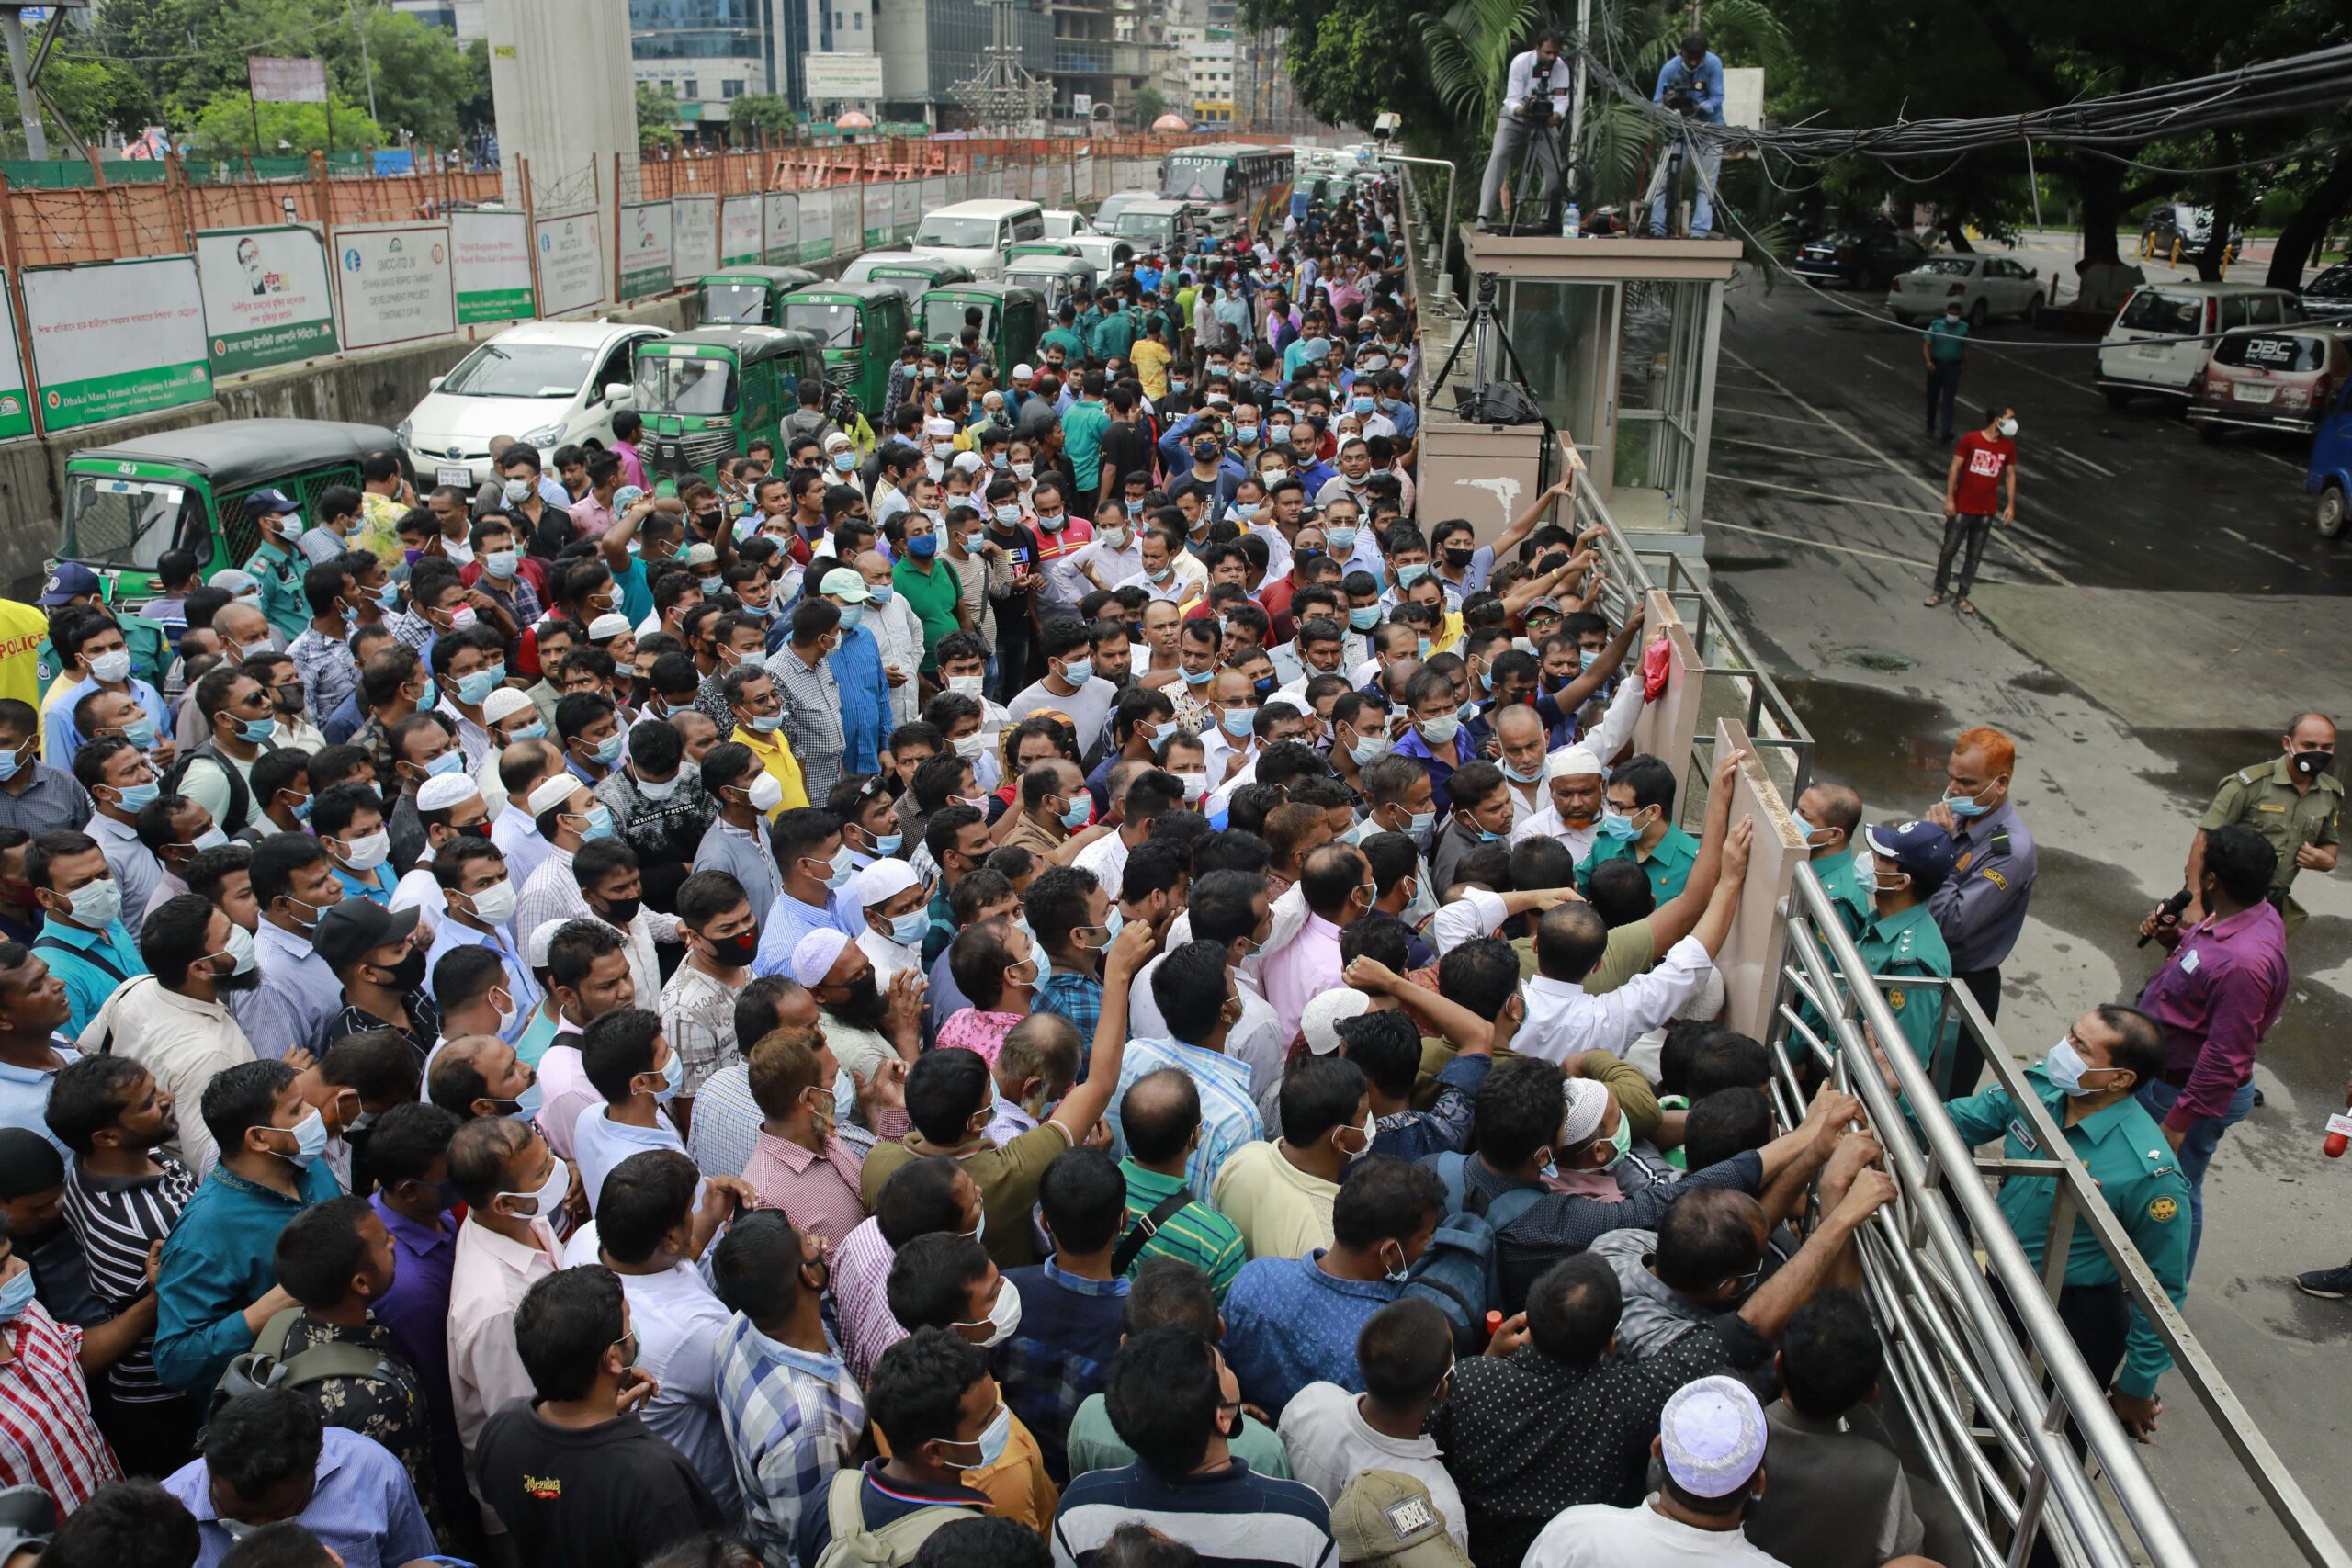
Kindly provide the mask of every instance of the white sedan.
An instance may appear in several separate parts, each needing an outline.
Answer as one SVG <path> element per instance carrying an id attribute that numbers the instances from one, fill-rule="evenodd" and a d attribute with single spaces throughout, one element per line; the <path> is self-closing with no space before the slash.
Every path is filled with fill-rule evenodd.
<path id="1" fill-rule="evenodd" d="M 2045 290 L 2039 276 L 2010 258 L 1973 254 L 1935 255 L 1893 281 L 1885 304 L 1895 320 L 1907 323 L 1933 319 L 1957 299 L 1973 331 L 1980 329 L 1993 316 L 2012 316 L 2030 321 L 2045 300 Z"/>

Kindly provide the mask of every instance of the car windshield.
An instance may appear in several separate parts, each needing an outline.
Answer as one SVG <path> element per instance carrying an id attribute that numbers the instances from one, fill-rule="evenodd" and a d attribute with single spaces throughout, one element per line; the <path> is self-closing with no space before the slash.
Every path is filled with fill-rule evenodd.
<path id="1" fill-rule="evenodd" d="M 63 553 L 74 559 L 101 564 L 152 569 L 177 541 L 178 525 L 189 493 L 185 486 L 169 481 L 74 475 L 67 496 Z"/>
<path id="2" fill-rule="evenodd" d="M 2195 295 L 2168 293 L 2154 289 L 2143 289 L 2127 303 L 2118 323 L 2121 328 L 2173 335 L 2190 333 L 2198 331 L 2201 300 Z"/>
<path id="3" fill-rule="evenodd" d="M 2327 299 L 2340 299 L 2352 298 L 2352 263 L 2339 263 L 2322 273 L 2303 288 L 2302 292 L 2306 297 L 2315 296 Z"/>
<path id="4" fill-rule="evenodd" d="M 736 382 L 733 364 L 721 358 L 647 354 L 638 361 L 634 390 L 635 407 L 642 412 L 689 415 L 715 415 L 731 412 L 736 405 Z"/>
<path id="5" fill-rule="evenodd" d="M 704 291 L 703 319 L 706 323 L 743 324 L 769 324 L 772 320 L 769 291 L 764 285 L 754 283 L 720 283 L 706 285 Z"/>
<path id="6" fill-rule="evenodd" d="M 979 316 L 981 340 L 984 344 L 991 338 L 993 327 L 993 308 L 986 304 L 953 299 L 934 299 L 923 302 L 922 330 L 926 340 L 954 344 L 967 324 L 967 311 L 977 312 Z"/>
<path id="7" fill-rule="evenodd" d="M 596 355 L 595 349 L 559 344 L 521 342 L 492 342 L 481 344 L 446 378 L 437 390 L 443 394 L 474 397 L 538 399 L 569 397 L 580 391 Z"/>
<path id="8" fill-rule="evenodd" d="M 2286 333 L 2259 333 L 2224 338 L 2215 348 L 2213 361 L 2222 366 L 2287 372 L 2311 372 L 2323 368 L 2326 356 L 2326 340 L 2318 336 Z"/>
<path id="9" fill-rule="evenodd" d="M 1170 216 L 1165 214 L 1130 211 L 1120 214 L 1115 222 L 1114 232 L 1121 237 L 1163 242 L 1173 240 L 1174 221 Z"/>
<path id="10" fill-rule="evenodd" d="M 990 248 L 995 244 L 998 231 L 997 220 L 934 214 L 923 220 L 914 237 L 914 243 L 951 248 L 978 249 Z"/>
<path id="11" fill-rule="evenodd" d="M 841 349 L 857 346 L 862 340 L 862 327 L 856 304 L 847 302 L 790 302 L 786 307 L 786 326 L 812 333 L 825 348 Z"/>
<path id="12" fill-rule="evenodd" d="M 1098 209 L 1094 220 L 1099 232 L 1102 225 L 1114 224 L 1121 212 L 1142 198 L 1137 197 L 1114 195 L 1104 199 Z"/>
<path id="13" fill-rule="evenodd" d="M 1169 159 L 1165 193 L 1172 197 L 1216 200 L 1228 194 L 1228 182 L 1234 172 L 1227 160 L 1217 157 L 1181 156 Z"/>
<path id="14" fill-rule="evenodd" d="M 1921 264 L 1916 270 L 1921 273 L 1938 276 L 1970 276 L 1975 271 L 1976 260 L 1972 257 L 1947 256 L 1928 259 Z"/>

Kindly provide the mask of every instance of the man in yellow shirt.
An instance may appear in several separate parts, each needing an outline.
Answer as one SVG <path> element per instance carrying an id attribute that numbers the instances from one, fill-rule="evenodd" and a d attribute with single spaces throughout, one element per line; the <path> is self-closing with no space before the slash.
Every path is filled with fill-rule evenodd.
<path id="1" fill-rule="evenodd" d="M 743 701 L 728 705 L 734 726 L 729 739 L 750 749 L 765 773 L 775 777 L 782 793 L 778 804 L 765 814 L 771 820 L 784 810 L 804 807 L 810 805 L 802 771 L 781 728 L 775 724 L 785 708 L 772 678 L 747 682 L 742 694 Z"/>
<path id="2" fill-rule="evenodd" d="M 1283 1079 L 1279 1106 L 1283 1137 L 1277 1142 L 1254 1141 L 1242 1146 L 1226 1160 L 1216 1176 L 1212 1202 L 1238 1227 L 1251 1258 L 1300 1258 L 1333 1245 L 1333 1207 L 1346 1167 L 1368 1150 L 1375 1131 L 1366 1076 L 1358 1066 L 1337 1055 L 1306 1056 L 1295 1064 Z"/>
<path id="3" fill-rule="evenodd" d="M 57 672 L 53 668 L 45 669 L 42 655 L 48 638 L 48 618 L 40 608 L 13 600 L 0 599 L 0 698 L 38 705 L 44 682 Z"/>
<path id="4" fill-rule="evenodd" d="M 1157 311 L 1146 314 L 1145 336 L 1132 345 L 1130 355 L 1136 376 L 1145 391 L 1156 403 L 1169 395 L 1169 368 L 1172 355 L 1167 344 L 1164 320 Z"/>

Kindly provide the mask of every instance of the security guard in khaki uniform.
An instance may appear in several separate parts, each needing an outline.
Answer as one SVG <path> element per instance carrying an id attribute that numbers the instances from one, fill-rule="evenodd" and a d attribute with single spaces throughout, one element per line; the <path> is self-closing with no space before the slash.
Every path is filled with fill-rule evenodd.
<path id="1" fill-rule="evenodd" d="M 2292 937 L 2308 916 L 2289 892 L 2299 870 L 2332 872 L 2336 864 L 2344 785 L 2327 772 L 2334 759 L 2336 728 L 2324 714 L 2300 714 L 2281 739 L 2282 756 L 2226 776 L 2200 820 L 2190 849 L 2184 886 L 2192 890 L 2199 886 L 2207 834 L 2228 825 L 2250 826 L 2270 842 L 2278 855 L 2278 866 L 2268 900 L 2280 911 L 2288 936 Z M 2179 920 L 2193 926 L 2204 913 L 2193 901 Z M 2154 917 L 2143 931 L 2171 921 Z"/>
<path id="2" fill-rule="evenodd" d="M 2176 1307 L 2183 1305 L 2188 1284 L 2191 1231 L 2188 1184 L 2157 1122 L 2134 1097 L 2138 1088 L 2161 1073 L 2165 1054 L 2162 1032 L 2149 1016 L 2130 1008 L 2104 1005 L 2083 1015 L 2041 1065 L 2025 1071 L 2025 1082 L 2064 1132 L 2067 1142 Z M 2172 1362 L 2160 1339 L 2136 1311 L 2089 1224 L 2078 1222 L 2073 1229 L 2058 1313 L 2092 1372 L 2109 1389 L 2110 1403 L 2128 1430 L 2143 1440 L 2154 1430 L 2162 1404 L 2154 1397 L 2158 1379 Z M 2044 1148 L 2006 1089 L 1996 1088 L 1944 1105 L 1965 1144 L 1974 1146 L 2001 1136 L 2007 1159 L 2043 1158 Z M 2011 1174 L 2002 1180 L 1997 1205 L 2035 1270 L 2041 1269 L 2057 1177 Z"/>

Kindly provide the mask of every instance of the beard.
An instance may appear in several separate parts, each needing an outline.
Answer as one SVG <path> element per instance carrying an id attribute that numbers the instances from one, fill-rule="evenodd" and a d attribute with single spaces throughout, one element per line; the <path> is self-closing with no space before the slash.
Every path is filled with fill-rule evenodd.
<path id="1" fill-rule="evenodd" d="M 870 970 L 842 987 L 847 994 L 842 1003 L 832 1010 L 842 1021 L 854 1027 L 870 1032 L 878 1032 L 885 1010 L 885 1001 L 876 984 L 874 976 Z"/>
<path id="2" fill-rule="evenodd" d="M 243 992 L 257 988 L 261 982 L 261 972 L 258 966 L 243 974 L 232 974 L 214 976 L 214 984 L 217 990 L 226 992 Z"/>

